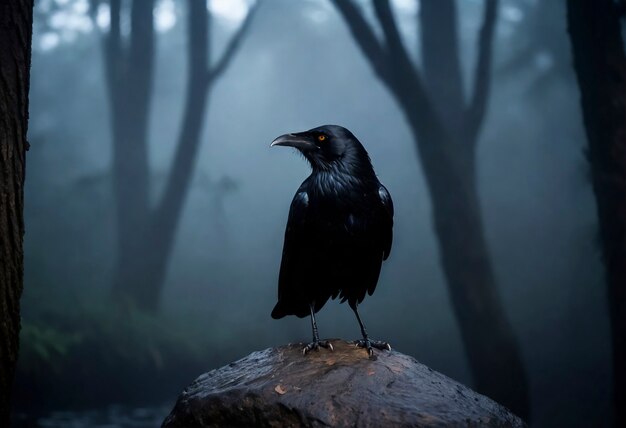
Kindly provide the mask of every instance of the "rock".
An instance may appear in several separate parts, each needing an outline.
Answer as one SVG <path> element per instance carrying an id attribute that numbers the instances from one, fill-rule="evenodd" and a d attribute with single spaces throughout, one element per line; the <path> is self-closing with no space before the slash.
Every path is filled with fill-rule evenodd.
<path id="1" fill-rule="evenodd" d="M 173 410 L 163 423 L 163 427 L 230 427 L 234 426 L 291 427 L 349 426 L 356 427 L 430 427 L 449 426 L 526 427 L 522 420 L 494 401 L 431 369 L 408 356 L 394 351 L 375 351 L 373 358 L 368 358 L 366 351 L 348 342 L 333 339 L 334 352 L 324 349 L 313 351 L 305 356 L 301 353 L 302 345 L 291 345 L 255 352 L 240 360 L 202 375 L 181 394 Z"/>

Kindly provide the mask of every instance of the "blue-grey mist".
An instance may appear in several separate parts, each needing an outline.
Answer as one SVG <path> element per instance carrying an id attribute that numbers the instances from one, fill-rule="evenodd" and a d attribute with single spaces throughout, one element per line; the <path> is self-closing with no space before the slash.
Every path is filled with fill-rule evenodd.
<path id="1" fill-rule="evenodd" d="M 284 228 L 292 195 L 309 173 L 309 164 L 292 150 L 268 147 L 275 136 L 324 124 L 340 124 L 352 130 L 369 152 L 377 173 L 392 195 L 396 207 L 393 250 L 383 268 L 377 291 L 362 304 L 362 315 L 372 336 L 384 340 L 427 365 L 471 386 L 471 379 L 440 263 L 428 192 L 406 118 L 385 86 L 379 81 L 329 0 L 264 0 L 231 65 L 210 92 L 195 169 L 170 260 L 158 318 L 206 355 L 206 371 L 263 348 L 310 339 L 310 321 L 291 317 L 277 321 L 268 316 L 275 302 Z M 540 2 L 506 0 L 501 3 L 494 49 L 494 70 L 490 103 L 477 150 L 479 189 L 486 232 L 501 298 L 519 341 L 531 384 L 533 426 L 606 426 L 610 420 L 610 358 L 608 317 L 595 209 L 584 152 L 585 141 L 576 83 L 571 65 L 563 2 L 554 7 L 549 33 L 528 34 L 524 25 Z M 67 16 L 50 29 L 48 4 L 66 3 L 40 0 L 37 6 L 34 40 L 26 198 L 26 273 L 23 306 L 23 321 L 58 319 L 108 295 L 114 275 L 115 225 L 111 170 L 111 133 L 100 37 L 97 23 L 83 29 Z M 157 202 L 171 164 L 181 119 L 186 77 L 186 4 L 162 1 L 176 19 L 159 30 L 149 132 L 152 203 Z M 459 0 L 459 45 L 468 84 L 473 70 L 483 2 Z M 358 325 L 347 305 L 331 300 L 317 316 L 322 337 L 359 338 Z M 419 64 L 417 7 L 410 0 L 393 2 L 406 41 Z M 233 17 L 217 15 L 213 21 L 213 56 L 218 56 L 239 22 Z M 507 66 L 532 37 L 546 40 L 547 49 L 528 56 L 528 61 Z M 163 385 L 163 395 L 173 400 L 188 378 L 175 385 Z"/>

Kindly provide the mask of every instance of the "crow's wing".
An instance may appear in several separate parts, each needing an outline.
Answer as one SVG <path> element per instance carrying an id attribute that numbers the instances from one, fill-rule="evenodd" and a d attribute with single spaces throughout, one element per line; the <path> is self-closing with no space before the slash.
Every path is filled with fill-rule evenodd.
<path id="1" fill-rule="evenodd" d="M 300 270 L 299 263 L 301 253 L 303 249 L 303 244 L 307 240 L 302 236 L 305 234 L 306 214 L 309 202 L 309 197 L 305 190 L 299 189 L 292 201 L 289 213 L 285 234 L 279 278 L 278 291 L 278 302 L 272 313 L 272 318 L 280 318 L 285 315 L 286 307 L 289 303 L 290 292 L 289 287 L 292 287 L 296 276 Z"/>
<path id="2" fill-rule="evenodd" d="M 375 209 L 377 219 L 372 226 L 376 229 L 374 233 L 375 239 L 375 246 L 377 251 L 377 255 L 372 257 L 366 262 L 365 271 L 365 281 L 367 284 L 367 291 L 369 295 L 372 295 L 376 288 L 381 267 L 382 262 L 389 257 L 392 245 L 393 237 L 393 221 L 394 209 L 392 200 L 390 194 L 381 183 L 378 189 L 379 204 Z M 359 301 L 363 300 L 364 292 L 359 298 Z M 381 259 L 378 251 L 382 251 L 382 259 Z"/>
<path id="3" fill-rule="evenodd" d="M 342 300 L 354 299 L 360 303 L 363 299 L 366 291 L 370 296 L 375 291 L 380 273 L 382 262 L 389 257 L 393 238 L 393 218 L 394 212 L 393 203 L 389 193 L 383 185 L 379 184 L 377 193 L 369 201 L 369 210 L 364 216 L 349 216 L 346 229 L 354 237 L 358 237 L 358 245 L 352 250 L 348 256 L 356 260 L 358 267 L 351 276 L 355 285 L 349 289 L 342 292 Z"/>
<path id="4" fill-rule="evenodd" d="M 393 221 L 394 211 L 393 202 L 387 189 L 381 184 L 379 188 L 378 193 L 383 209 L 382 234 L 383 260 L 385 260 L 389 257 L 393 239 Z"/>

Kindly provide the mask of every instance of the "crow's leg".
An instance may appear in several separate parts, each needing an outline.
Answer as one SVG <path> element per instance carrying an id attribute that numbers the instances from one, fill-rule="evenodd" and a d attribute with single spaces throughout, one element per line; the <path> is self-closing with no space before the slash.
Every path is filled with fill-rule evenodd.
<path id="1" fill-rule="evenodd" d="M 317 350 L 321 347 L 329 349 L 333 351 L 332 344 L 328 341 L 320 341 L 316 322 L 315 317 L 314 310 L 315 302 L 310 305 L 310 311 L 311 321 L 312 327 L 313 341 L 305 346 L 302 351 L 304 355 L 311 350 Z"/>
<path id="2" fill-rule="evenodd" d="M 374 355 L 373 354 L 373 348 L 384 350 L 391 350 L 390 344 L 386 342 L 369 339 L 365 326 L 362 321 L 358 312 L 357 305 L 356 301 L 354 304 L 350 303 L 350 306 L 354 312 L 358 321 L 360 326 L 363 339 L 355 341 L 356 346 L 359 347 L 366 348 L 370 356 Z"/>

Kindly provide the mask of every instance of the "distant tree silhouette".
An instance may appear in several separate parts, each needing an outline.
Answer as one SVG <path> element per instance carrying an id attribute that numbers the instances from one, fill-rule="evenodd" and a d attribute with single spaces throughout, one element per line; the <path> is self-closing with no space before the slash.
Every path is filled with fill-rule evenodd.
<path id="1" fill-rule="evenodd" d="M 130 33 L 124 42 L 120 26 L 124 3 L 120 0 L 110 0 L 110 30 L 102 39 L 110 106 L 113 141 L 113 173 L 117 226 L 117 260 L 113 291 L 118 300 L 126 302 L 144 310 L 153 311 L 157 308 L 176 231 L 194 170 L 209 93 L 230 63 L 249 28 L 256 4 L 252 8 L 242 25 L 229 42 L 220 58 L 211 65 L 211 18 L 204 1 L 188 0 L 187 85 L 183 116 L 178 135 L 176 151 L 164 190 L 155 206 L 150 206 L 149 195 L 151 187 L 148 160 L 148 131 L 154 70 L 155 34 L 153 19 L 154 0 L 133 0 L 130 6 Z"/>
<path id="2" fill-rule="evenodd" d="M 0 2 L 0 216 L 0 426 L 6 427 L 10 426 L 10 399 L 18 353 L 20 325 L 20 299 L 23 287 L 24 260 L 23 259 L 25 154 L 28 149 L 27 134 L 29 106 L 29 90 L 33 12 L 33 0 L 16 2 L 6 1 Z"/>
<path id="3" fill-rule="evenodd" d="M 504 60 L 496 72 L 501 75 L 514 79 L 518 78 L 530 70 L 534 73 L 528 89 L 528 95 L 534 95 L 543 93 L 558 81 L 571 76 L 571 61 L 567 47 L 568 40 L 563 31 L 565 2 L 557 1 L 538 1 L 536 2 L 519 2 L 515 5 L 520 11 L 524 17 L 515 27 L 514 43 L 507 47 L 507 51 L 504 55 Z"/>
<path id="4" fill-rule="evenodd" d="M 611 0 L 568 0 L 567 20 L 572 47 L 575 70 L 580 88 L 582 112 L 588 143 L 588 157 L 591 168 L 591 178 L 596 201 L 608 291 L 613 351 L 615 427 L 626 427 L 626 57 L 620 21 L 626 11 L 625 2 L 621 3 L 621 16 L 618 3 Z"/>
<path id="5" fill-rule="evenodd" d="M 344 19 L 353 37 L 379 78 L 391 93 L 403 111 L 414 139 L 431 198 L 435 231 L 438 239 L 441 259 L 453 307 L 465 347 L 476 389 L 504 404 L 526 420 L 529 416 L 529 395 L 527 378 L 514 332 L 500 300 L 484 234 L 480 203 L 476 183 L 476 146 L 485 115 L 490 91 L 492 46 L 498 0 L 486 0 L 483 21 L 478 40 L 478 51 L 469 98 L 465 97 L 458 42 L 456 4 L 454 0 L 421 0 L 420 5 L 420 36 L 423 66 L 421 70 L 414 64 L 404 44 L 388 0 L 373 0 L 374 13 L 383 35 L 381 40 L 352 0 L 334 0 L 334 4 Z"/>

